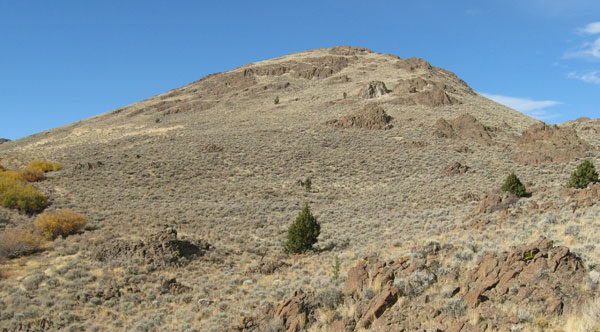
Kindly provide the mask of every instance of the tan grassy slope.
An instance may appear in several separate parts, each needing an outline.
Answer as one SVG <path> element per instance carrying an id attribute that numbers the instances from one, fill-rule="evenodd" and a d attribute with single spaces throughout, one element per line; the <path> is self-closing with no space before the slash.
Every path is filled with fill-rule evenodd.
<path id="1" fill-rule="evenodd" d="M 188 85 L 108 113 L 1 145 L 0 163 L 15 169 L 34 158 L 62 161 L 64 169 L 51 175 L 39 186 L 52 202 L 50 209 L 71 208 L 88 216 L 88 228 L 85 233 L 60 240 L 48 251 L 20 266 L 7 267 L 9 278 L 2 281 L 1 298 L 13 312 L 0 317 L 3 326 L 40 325 L 43 319 L 53 321 L 52 329 L 72 328 L 130 330 L 186 330 L 217 331 L 239 325 L 239 317 L 257 314 L 265 305 L 276 304 L 298 288 L 317 291 L 340 289 L 340 284 L 330 281 L 334 256 L 341 257 L 341 276 L 363 256 L 372 251 L 391 257 L 406 255 L 429 240 L 450 244 L 455 248 L 445 262 L 460 271 L 468 269 L 483 252 L 506 250 L 510 244 L 522 244 L 544 234 L 584 252 L 597 228 L 577 233 L 584 238 L 565 239 L 564 229 L 538 226 L 549 215 L 525 208 L 536 202 L 556 202 L 552 218 L 562 227 L 584 227 L 595 206 L 580 211 L 581 222 L 562 210 L 560 191 L 577 162 L 524 165 L 512 160 L 519 135 L 537 120 L 479 96 L 451 72 L 430 65 L 422 59 L 404 59 L 359 48 L 339 47 L 307 51 L 247 65 L 225 73 L 213 74 Z M 306 201 L 322 224 L 317 253 L 299 257 L 283 256 L 282 248 L 287 228 Z M 533 197 L 520 200 L 509 212 L 498 211 L 482 219 L 472 214 L 482 195 L 498 187 L 512 170 L 534 191 Z M 169 255 L 149 242 L 179 243 L 172 239 L 156 240 L 166 225 L 175 229 L 180 240 L 208 242 L 211 248 L 196 251 L 203 257 L 192 259 L 180 252 L 183 260 L 175 265 L 163 258 Z M 327 315 L 349 316 L 341 307 L 319 311 L 310 328 L 323 331 L 333 319 Z M 2 209 L 0 219 L 6 224 L 28 224 L 33 218 Z M 458 162 L 469 167 L 466 173 L 448 176 L 448 166 Z M 307 192 L 297 183 L 311 176 L 314 190 Z M 596 147 L 596 134 L 586 128 L 586 141 Z M 597 259 L 596 249 L 587 250 L 586 263 Z M 595 162 L 598 154 L 592 150 L 589 155 Z M 180 286 L 164 281 L 173 277 Z M 16 314 L 28 307 L 26 316 Z M 381 130 L 361 129 L 363 125 Z"/>

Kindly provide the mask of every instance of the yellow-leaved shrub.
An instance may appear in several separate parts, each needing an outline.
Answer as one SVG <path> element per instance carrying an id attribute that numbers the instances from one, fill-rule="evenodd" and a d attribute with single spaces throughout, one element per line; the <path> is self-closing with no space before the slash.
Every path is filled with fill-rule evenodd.
<path id="1" fill-rule="evenodd" d="M 51 240 L 55 239 L 59 236 L 65 237 L 68 235 L 73 234 L 85 226 L 86 222 L 86 218 L 82 215 L 70 209 L 62 209 L 54 212 L 45 212 L 41 214 L 35 219 L 34 223 L 39 233 L 43 235 L 46 239 Z"/>
<path id="2" fill-rule="evenodd" d="M 28 166 L 32 168 L 38 169 L 44 172 L 54 171 L 58 171 L 59 170 L 63 167 L 61 163 L 57 163 L 45 160 L 35 160 L 28 163 Z"/>

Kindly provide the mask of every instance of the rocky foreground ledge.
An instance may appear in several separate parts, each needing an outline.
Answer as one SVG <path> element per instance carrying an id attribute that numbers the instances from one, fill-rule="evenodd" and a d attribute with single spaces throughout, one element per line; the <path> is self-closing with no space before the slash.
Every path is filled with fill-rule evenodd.
<path id="1" fill-rule="evenodd" d="M 471 268 L 446 267 L 445 258 L 456 254 L 451 246 L 443 246 L 436 242 L 429 243 L 411 257 L 385 261 L 374 254 L 363 258 L 358 264 L 349 270 L 342 292 L 325 300 L 323 296 L 298 290 L 276 307 L 266 308 L 262 317 L 245 317 L 237 327 L 237 331 L 265 331 L 276 327 L 287 332 L 306 330 L 315 323 L 328 331 L 361 331 L 368 328 L 377 331 L 433 331 L 440 332 L 511 331 L 520 324 L 548 327 L 551 322 L 559 320 L 589 299 L 590 292 L 583 291 L 587 273 L 580 259 L 565 246 L 555 246 L 549 239 L 541 239 L 534 243 L 516 248 L 509 252 L 484 254 Z M 331 314 L 323 315 L 328 305 Z M 321 317 L 329 317 L 324 323 Z"/>

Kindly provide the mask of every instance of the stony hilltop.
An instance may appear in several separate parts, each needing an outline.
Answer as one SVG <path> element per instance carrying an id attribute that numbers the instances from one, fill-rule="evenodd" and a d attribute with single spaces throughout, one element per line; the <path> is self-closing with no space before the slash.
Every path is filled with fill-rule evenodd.
<path id="1" fill-rule="evenodd" d="M 416 58 L 401 58 L 356 47 L 343 46 L 306 51 L 246 65 L 227 72 L 212 74 L 185 86 L 97 116 L 0 145 L 0 165 L 17 170 L 33 159 L 59 160 L 65 167 L 37 185 L 50 201 L 49 211 L 66 207 L 87 215 L 88 225 L 81 233 L 52 241 L 38 254 L 11 259 L 1 265 L 0 294 L 0 326 L 7 331 L 89 330 L 190 331 L 587 331 L 597 324 L 587 310 L 600 310 L 596 297 L 600 251 L 597 247 L 600 184 L 574 190 L 565 186 L 572 172 L 584 159 L 599 162 L 599 120 L 580 119 L 555 126 L 544 123 L 480 96 L 455 74 Z M 322 226 L 315 250 L 299 256 L 282 251 L 288 228 L 306 202 Z M 521 199 L 498 190 L 509 173 L 516 172 L 531 194 Z M 0 208 L 0 227 L 30 226 L 36 216 Z M 313 182 L 309 192 L 304 186 L 307 177 Z"/>

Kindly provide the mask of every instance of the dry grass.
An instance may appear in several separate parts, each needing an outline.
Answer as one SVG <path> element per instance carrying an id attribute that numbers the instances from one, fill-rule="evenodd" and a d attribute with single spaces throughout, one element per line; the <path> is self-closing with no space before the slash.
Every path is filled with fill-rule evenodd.
<path id="1" fill-rule="evenodd" d="M 28 163 L 28 167 L 34 168 L 39 170 L 43 172 L 56 171 L 60 170 L 63 167 L 61 163 L 48 161 L 49 160 L 35 160 Z"/>
<path id="2" fill-rule="evenodd" d="M 4 258 L 15 258 L 34 253 L 40 250 L 42 244 L 42 240 L 40 237 L 29 230 L 19 227 L 10 228 L 0 231 L 0 260 Z"/>
<path id="3" fill-rule="evenodd" d="M 70 209 L 64 209 L 54 212 L 45 212 L 37 217 L 34 223 L 39 233 L 43 235 L 46 239 L 51 240 L 55 239 L 59 236 L 65 237 L 68 235 L 75 233 L 85 226 L 86 222 L 86 218 L 82 215 Z"/>

